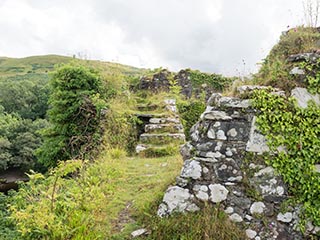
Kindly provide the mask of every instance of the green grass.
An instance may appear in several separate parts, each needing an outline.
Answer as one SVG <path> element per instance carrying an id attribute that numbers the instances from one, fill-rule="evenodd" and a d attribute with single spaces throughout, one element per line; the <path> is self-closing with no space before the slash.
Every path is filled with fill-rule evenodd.
<path id="1" fill-rule="evenodd" d="M 131 218 L 135 215 L 144 214 L 149 211 L 151 205 L 161 197 L 169 184 L 173 183 L 180 170 L 182 163 L 181 157 L 178 155 L 156 158 L 127 157 L 119 159 L 111 159 L 108 154 L 99 160 L 103 165 L 114 169 L 120 173 L 120 175 L 107 185 L 108 189 L 112 183 L 113 194 L 107 197 L 104 210 L 105 214 L 105 228 L 108 236 L 117 235 L 117 230 L 129 228 L 126 231 L 122 232 L 122 235 L 130 234 L 132 226 L 125 226 L 125 217 Z M 123 211 L 126 211 L 127 216 L 122 215 Z M 129 205 L 129 209 L 125 209 Z M 135 225 L 134 222 L 130 224 Z"/>

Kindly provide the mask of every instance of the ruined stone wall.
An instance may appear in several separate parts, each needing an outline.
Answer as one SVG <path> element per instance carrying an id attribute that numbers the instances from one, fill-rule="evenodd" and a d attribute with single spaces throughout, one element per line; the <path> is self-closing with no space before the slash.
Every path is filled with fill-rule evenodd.
<path id="1" fill-rule="evenodd" d="M 264 161 L 252 163 L 248 160 L 251 155 L 258 155 L 269 150 L 264 137 L 260 134 L 255 125 L 255 110 L 251 107 L 250 100 L 230 97 L 223 97 L 219 94 L 213 94 L 209 100 L 207 108 L 198 122 L 191 130 L 191 141 L 184 145 L 182 149 L 182 154 L 185 160 L 181 173 L 177 178 L 176 185 L 169 187 L 158 210 L 158 215 L 164 217 L 174 212 L 197 211 L 206 202 L 219 205 L 228 214 L 230 219 L 244 227 L 249 239 L 305 239 L 298 230 L 298 224 L 299 206 L 282 209 L 282 204 L 288 197 L 287 187 L 276 173 L 272 167 L 265 165 Z M 308 230 L 309 234 L 317 232 L 320 228 L 314 227 L 310 222 Z M 295 89 L 293 93 L 297 94 L 302 89 Z M 283 94 L 281 91 L 274 94 Z"/>

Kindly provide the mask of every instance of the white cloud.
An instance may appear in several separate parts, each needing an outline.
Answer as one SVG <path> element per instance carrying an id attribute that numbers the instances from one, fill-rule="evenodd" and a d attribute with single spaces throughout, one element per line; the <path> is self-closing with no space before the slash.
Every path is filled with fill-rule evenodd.
<path id="1" fill-rule="evenodd" d="M 92 59 L 115 61 L 136 66 L 151 67 L 163 66 L 175 70 L 188 67 L 201 70 L 226 74 L 243 74 L 256 69 L 255 64 L 264 58 L 283 30 L 286 30 L 287 25 L 294 26 L 302 23 L 301 13 L 302 9 L 301 1 L 297 0 L 186 0 L 137 0 L 133 1 L 117 0 L 66 0 L 0 0 L 0 55 L 16 57 L 51 53 L 69 55 L 81 53 Z"/>

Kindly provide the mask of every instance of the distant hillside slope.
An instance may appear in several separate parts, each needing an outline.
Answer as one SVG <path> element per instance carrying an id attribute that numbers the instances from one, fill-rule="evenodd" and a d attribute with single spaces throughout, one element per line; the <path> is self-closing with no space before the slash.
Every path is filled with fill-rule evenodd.
<path id="1" fill-rule="evenodd" d="M 130 76 L 135 76 L 142 75 L 146 70 L 116 63 L 107 62 L 92 60 L 85 60 L 77 59 L 70 57 L 55 55 L 45 55 L 41 56 L 34 56 L 23 58 L 14 58 L 0 57 L 0 80 L 4 79 L 19 80 L 46 78 L 49 72 L 53 70 L 55 65 L 63 63 L 67 63 L 71 61 L 78 61 L 83 62 L 87 65 L 93 66 L 101 71 L 107 78 L 113 76 L 121 75 Z"/>

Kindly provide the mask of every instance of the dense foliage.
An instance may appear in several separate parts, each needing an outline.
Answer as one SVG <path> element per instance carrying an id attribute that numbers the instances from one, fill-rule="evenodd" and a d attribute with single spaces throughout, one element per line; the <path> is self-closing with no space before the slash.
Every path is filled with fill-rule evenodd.
<path id="1" fill-rule="evenodd" d="M 190 138 L 190 130 L 193 125 L 199 120 L 200 116 L 204 111 L 206 106 L 204 102 L 205 101 L 200 101 L 194 100 L 190 102 L 178 102 L 177 106 L 179 113 L 184 129 L 185 134 L 188 141 Z"/>
<path id="2" fill-rule="evenodd" d="M 320 226 L 320 174 L 315 171 L 315 164 L 320 164 L 320 108 L 316 106 L 313 102 L 310 102 L 307 108 L 303 109 L 298 107 L 293 98 L 288 99 L 269 93 L 265 90 L 256 92 L 254 98 L 254 107 L 258 108 L 261 112 L 257 119 L 257 123 L 261 132 L 267 136 L 268 144 L 271 150 L 276 153 L 273 157 L 269 157 L 266 161 L 280 173 L 289 187 L 289 190 L 303 206 L 303 210 L 302 214 L 307 218 L 312 220 L 316 225 Z"/>
<path id="3" fill-rule="evenodd" d="M 193 87 L 197 88 L 204 84 L 205 84 L 206 87 L 211 88 L 216 91 L 222 91 L 226 88 L 232 84 L 233 78 L 229 78 L 221 75 L 212 73 L 212 74 L 201 72 L 197 70 L 191 70 L 189 69 L 187 70 L 190 75 L 190 79 L 192 83 Z"/>
<path id="4" fill-rule="evenodd" d="M 10 167 L 18 167 L 22 168 L 27 169 L 35 167 L 36 163 L 36 158 L 34 152 L 41 144 L 42 142 L 39 130 L 42 129 L 48 125 L 47 121 L 43 119 L 39 119 L 35 121 L 28 119 L 23 119 L 18 115 L 6 113 L 0 110 L 0 170 L 4 170 Z"/>
<path id="5" fill-rule="evenodd" d="M 309 61 L 301 63 L 301 67 L 305 72 L 306 77 L 305 81 L 307 85 L 307 87 L 310 93 L 314 94 L 319 93 L 320 95 L 320 59 L 319 59 L 315 62 L 313 62 Z"/>
<path id="6" fill-rule="evenodd" d="M 50 108 L 48 112 L 49 120 L 51 126 L 45 130 L 44 135 L 45 139 L 44 143 L 38 151 L 39 161 L 48 166 L 54 166 L 58 160 L 79 159 L 84 159 L 89 157 L 89 155 L 97 146 L 101 136 L 101 131 L 99 123 L 101 118 L 101 110 L 106 106 L 100 95 L 102 88 L 101 79 L 98 73 L 94 70 L 78 65 L 64 65 L 55 71 L 50 82 L 51 92 L 49 100 Z"/>
<path id="7" fill-rule="evenodd" d="M 4 111 L 8 113 L 15 113 L 19 114 L 23 118 L 25 118 L 34 120 L 40 118 L 45 118 L 46 112 L 48 107 L 47 104 L 49 91 L 47 79 L 40 79 L 28 80 L 23 79 L 19 80 L 3 81 L 5 80 L 0 81 L 0 105 L 4 106 Z"/>
<path id="8" fill-rule="evenodd" d="M 38 173 L 29 174 L 30 181 L 24 184 L 20 187 L 19 191 L 4 199 L 6 203 L 9 207 L 9 211 L 2 211 L 3 217 L 0 227 L 7 231 L 1 233 L 7 240 L 11 234 L 16 237 L 11 239 L 98 239 L 102 239 L 104 229 L 101 229 L 99 223 L 103 220 L 97 217 L 103 209 L 101 208 L 105 202 L 106 195 L 112 192 L 111 186 L 107 186 L 101 187 L 102 184 L 109 181 L 120 173 L 100 163 L 89 165 L 82 161 L 69 160 L 61 163 L 46 176 Z M 16 229 L 13 228 L 12 222 L 16 223 Z M 10 212 L 10 218 L 6 213 L 6 212 Z"/>

